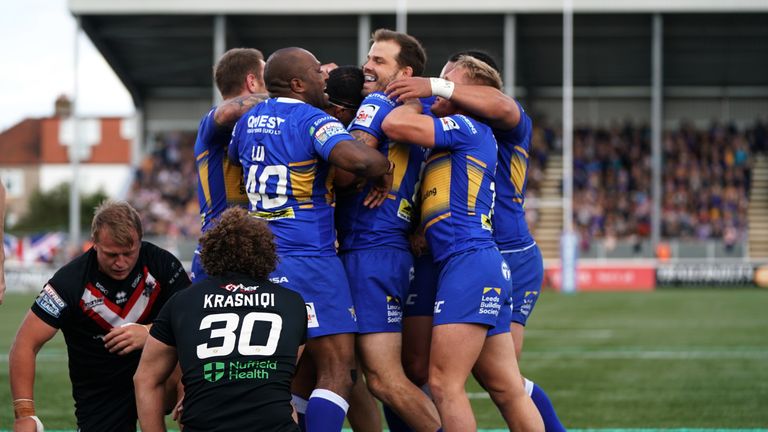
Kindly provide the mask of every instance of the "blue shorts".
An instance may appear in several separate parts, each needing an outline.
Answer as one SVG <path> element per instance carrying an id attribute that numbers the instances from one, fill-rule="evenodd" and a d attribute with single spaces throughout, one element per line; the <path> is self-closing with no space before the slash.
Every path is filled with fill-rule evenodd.
<path id="1" fill-rule="evenodd" d="M 195 250 L 192 261 L 190 275 L 191 281 L 194 283 L 206 279 L 208 276 L 203 267 L 201 261 L 198 248 Z"/>
<path id="2" fill-rule="evenodd" d="M 409 251 L 393 248 L 380 248 L 382 249 L 359 250 L 342 253 L 340 257 L 348 278 L 357 317 L 359 333 L 398 332 L 402 331 L 403 301 L 408 291 L 409 274 L 413 266 L 413 257 Z"/>
<path id="3" fill-rule="evenodd" d="M 340 260 L 337 256 L 321 257 L 285 256 L 280 258 L 277 268 L 268 278 L 273 282 L 300 293 L 305 301 L 308 317 L 308 337 L 312 338 L 341 333 L 357 333 L 357 326 L 355 312 L 346 275 Z"/>
<path id="4" fill-rule="evenodd" d="M 450 257 L 441 264 L 435 303 L 433 325 L 456 323 L 475 323 L 489 326 L 488 337 L 510 331 L 512 305 L 511 300 L 512 283 L 510 270 L 500 253 L 495 247 L 471 250 Z"/>
<path id="5" fill-rule="evenodd" d="M 502 255 L 510 268 L 512 272 L 513 289 L 512 296 L 513 302 L 512 321 L 525 326 L 528 319 L 538 299 L 540 294 L 544 276 L 543 259 L 539 248 L 535 243 L 527 248 L 519 250 L 502 252 Z"/>
<path id="6" fill-rule="evenodd" d="M 438 265 L 433 262 L 433 256 L 430 254 L 425 254 L 414 259 L 413 273 L 410 279 L 410 284 L 407 298 L 405 304 L 404 316 L 432 316 L 433 314 L 439 269 Z"/>

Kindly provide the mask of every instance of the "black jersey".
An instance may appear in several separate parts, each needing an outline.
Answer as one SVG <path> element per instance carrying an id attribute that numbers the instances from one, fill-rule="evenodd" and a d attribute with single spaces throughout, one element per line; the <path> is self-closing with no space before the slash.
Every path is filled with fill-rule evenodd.
<path id="1" fill-rule="evenodd" d="M 151 335 L 166 345 L 176 346 L 185 390 L 182 423 L 186 432 L 205 431 L 235 431 L 298 432 L 299 428 L 292 419 L 290 383 L 295 372 L 298 348 L 306 341 L 307 314 L 304 301 L 298 293 L 265 280 L 254 280 L 239 273 L 205 279 L 173 297 L 162 310 L 151 329 Z"/>
<path id="2" fill-rule="evenodd" d="M 30 310 L 51 326 L 61 329 L 67 345 L 70 378 L 72 382 L 76 418 L 81 431 L 135 431 L 137 419 L 132 377 L 137 368 L 141 353 L 140 349 L 125 355 L 111 354 L 104 346 L 103 338 L 112 328 L 131 323 L 150 324 L 167 300 L 175 293 L 191 283 L 179 260 L 170 253 L 150 243 L 142 242 L 137 262 L 128 277 L 120 281 L 114 280 L 98 270 L 96 251 L 92 248 L 57 271 L 44 287 Z"/>

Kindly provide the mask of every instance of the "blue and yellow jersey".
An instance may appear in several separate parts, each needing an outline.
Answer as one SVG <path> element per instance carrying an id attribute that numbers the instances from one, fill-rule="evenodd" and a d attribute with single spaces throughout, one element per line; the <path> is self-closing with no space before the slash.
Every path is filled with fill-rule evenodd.
<path id="1" fill-rule="evenodd" d="M 336 210 L 336 222 L 340 251 L 346 251 L 388 246 L 409 250 L 407 235 L 410 231 L 413 219 L 413 205 L 415 189 L 425 152 L 420 148 L 406 144 L 393 142 L 383 133 L 381 125 L 385 117 L 395 107 L 395 103 L 389 99 L 382 93 L 376 92 L 367 96 L 362 103 L 354 121 L 350 124 L 349 131 L 361 130 L 377 138 L 379 142 L 378 150 L 394 163 L 393 183 L 387 199 L 381 206 L 373 209 L 367 208 L 362 204 L 370 189 L 370 185 L 366 185 L 361 191 L 347 194 L 341 192 L 337 195 Z"/>
<path id="2" fill-rule="evenodd" d="M 231 129 L 217 126 L 214 120 L 215 107 L 208 114 L 201 119 L 194 147 L 194 153 L 198 177 L 198 196 L 202 225 L 201 232 L 207 231 L 212 221 L 230 206 L 240 206 L 247 209 L 248 201 L 243 182 L 243 173 L 241 167 L 231 162 L 227 157 L 227 146 L 231 137 Z"/>
<path id="3" fill-rule="evenodd" d="M 490 128 L 486 125 L 463 115 L 434 118 L 435 144 L 427 161 L 420 191 L 421 201 L 421 218 L 429 245 L 437 263 L 457 253 L 468 250 L 495 246 L 492 234 L 491 216 L 494 199 L 494 177 L 497 160 L 497 150 L 496 141 Z"/>
<path id="4" fill-rule="evenodd" d="M 250 201 L 250 215 L 266 220 L 275 235 L 278 255 L 283 256 L 335 256 L 335 236 L 328 173 L 330 165 L 326 162 L 332 150 L 339 141 L 354 139 L 337 119 L 314 107 L 299 100 L 288 98 L 271 98 L 257 105 L 244 115 L 236 124 L 229 150 L 229 158 L 240 161 L 243 168 L 246 192 Z"/>
<path id="5" fill-rule="evenodd" d="M 529 153 L 531 149 L 532 121 L 518 102 L 521 115 L 519 124 L 513 129 L 505 131 L 493 130 L 498 143 L 498 166 L 496 174 L 496 200 L 493 219 L 494 235 L 497 244 L 501 250 L 514 250 L 530 246 L 534 241 L 530 233 L 525 217 L 525 195 L 527 184 L 527 177 L 529 162 Z"/>

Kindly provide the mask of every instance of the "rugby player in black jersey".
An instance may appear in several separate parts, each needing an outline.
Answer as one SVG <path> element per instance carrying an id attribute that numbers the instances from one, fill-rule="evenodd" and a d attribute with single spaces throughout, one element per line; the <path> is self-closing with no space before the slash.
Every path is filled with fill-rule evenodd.
<path id="1" fill-rule="evenodd" d="M 91 230 L 93 247 L 57 271 L 44 287 L 20 326 L 9 355 L 10 382 L 16 419 L 14 425 L 14 432 L 34 431 L 40 427 L 40 420 L 35 416 L 34 397 L 35 360 L 39 349 L 61 329 L 66 341 L 78 429 L 83 432 L 100 431 L 135 432 L 137 416 L 132 378 L 137 366 L 152 321 L 169 298 L 191 283 L 179 260 L 170 253 L 150 243 L 141 241 L 143 233 L 139 214 L 126 202 L 106 201 L 96 209 Z M 159 400 L 161 410 L 173 405 L 174 401 Z M 167 383 L 170 389 L 175 389 L 175 382 Z"/>
<path id="2" fill-rule="evenodd" d="M 277 257 L 272 233 L 264 221 L 249 216 L 245 209 L 231 208 L 225 211 L 217 223 L 200 240 L 202 265 L 209 277 L 169 300 L 154 323 L 134 379 L 140 423 L 143 432 L 165 431 L 162 408 L 163 384 L 179 361 L 185 392 L 181 420 L 185 432 L 206 431 L 241 431 L 298 432 L 299 428 L 292 418 L 290 383 L 295 371 L 297 358 L 306 340 L 307 315 L 303 298 L 295 292 L 270 282 L 267 277 L 276 267 Z"/>

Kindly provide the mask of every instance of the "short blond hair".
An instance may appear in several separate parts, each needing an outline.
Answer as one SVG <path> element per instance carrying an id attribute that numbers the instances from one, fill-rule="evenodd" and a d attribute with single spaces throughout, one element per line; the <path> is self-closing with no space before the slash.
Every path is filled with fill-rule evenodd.
<path id="1" fill-rule="evenodd" d="M 474 57 L 466 55 L 462 55 L 455 62 L 454 68 L 464 68 L 466 75 L 469 80 L 476 84 L 485 85 L 501 90 L 503 85 L 502 79 L 498 71 L 496 70 L 488 64 Z"/>
<path id="2" fill-rule="evenodd" d="M 137 235 L 138 241 L 142 241 L 143 231 L 140 217 L 138 213 L 131 205 L 124 201 L 108 200 L 104 201 L 96 207 L 91 227 L 91 236 L 94 243 L 99 243 L 99 235 L 105 228 L 109 230 L 113 240 L 119 245 L 128 247 L 133 245 L 133 233 Z"/>

